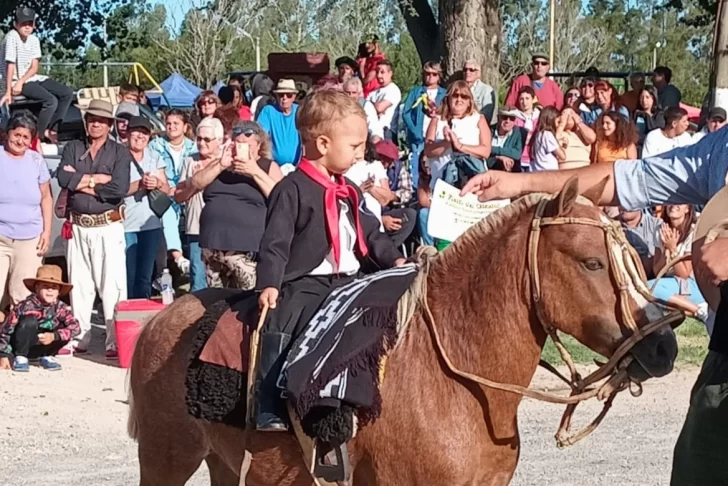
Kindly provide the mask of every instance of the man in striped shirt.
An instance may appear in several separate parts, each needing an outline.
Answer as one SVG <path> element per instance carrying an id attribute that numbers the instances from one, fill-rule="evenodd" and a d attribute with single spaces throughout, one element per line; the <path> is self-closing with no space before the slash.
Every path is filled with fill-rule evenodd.
<path id="1" fill-rule="evenodd" d="M 12 103 L 14 96 L 23 96 L 31 100 L 38 100 L 42 105 L 38 117 L 38 133 L 43 138 L 55 142 L 55 128 L 64 118 L 73 98 L 73 91 L 64 85 L 38 73 L 41 54 L 40 42 L 33 32 L 35 28 L 35 10 L 25 7 L 21 7 L 16 10 L 14 28 L 6 35 L 0 50 L 0 93 L 4 93 L 0 101 L 0 106 Z"/>

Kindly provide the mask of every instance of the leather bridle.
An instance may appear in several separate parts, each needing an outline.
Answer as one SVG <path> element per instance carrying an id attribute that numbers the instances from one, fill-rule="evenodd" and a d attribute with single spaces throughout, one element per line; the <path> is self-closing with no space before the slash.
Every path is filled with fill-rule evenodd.
<path id="1" fill-rule="evenodd" d="M 490 388 L 508 392 L 548 402 L 567 405 L 555 438 L 559 447 L 571 446 L 594 431 L 607 413 L 617 393 L 629 387 L 633 395 L 638 396 L 641 392 L 640 384 L 630 380 L 627 369 L 633 358 L 627 355 L 636 344 L 659 329 L 679 324 L 684 318 L 684 314 L 677 308 L 652 296 L 646 283 L 646 278 L 637 254 L 627 241 L 620 224 L 604 216 L 600 221 L 586 218 L 562 217 L 545 217 L 545 211 L 552 197 L 544 196 L 537 204 L 528 239 L 528 266 L 530 278 L 531 296 L 537 317 L 547 336 L 551 338 L 559 352 L 560 356 L 569 369 L 571 377 L 566 378 L 550 365 L 541 360 L 540 365 L 553 373 L 570 386 L 571 392 L 569 396 L 562 396 L 517 385 L 497 382 L 460 370 L 453 365 L 443 346 L 435 321 L 428 304 L 426 288 L 423 294 L 425 314 L 440 354 L 451 372 L 465 379 Z M 538 260 L 539 243 L 543 228 L 560 225 L 582 225 L 600 228 L 604 232 L 609 258 L 610 273 L 616 283 L 623 324 L 631 334 L 618 347 L 606 363 L 597 363 L 599 368 L 584 378 L 577 371 L 570 353 L 559 339 L 556 326 L 547 319 L 544 311 Z M 571 419 L 578 403 L 595 397 L 605 402 L 603 409 L 591 423 L 579 432 L 570 435 Z M 634 319 L 630 305 L 631 300 L 639 297 L 660 309 L 662 316 L 640 327 Z M 587 198 L 579 197 L 577 201 L 581 204 L 595 206 Z M 600 386 L 591 386 L 605 379 Z"/>

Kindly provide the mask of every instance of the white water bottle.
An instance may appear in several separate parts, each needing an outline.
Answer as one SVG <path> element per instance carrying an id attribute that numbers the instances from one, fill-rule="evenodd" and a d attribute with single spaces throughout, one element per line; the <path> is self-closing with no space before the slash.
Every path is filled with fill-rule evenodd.
<path id="1" fill-rule="evenodd" d="M 174 299 L 174 294 L 172 277 L 168 269 L 165 268 L 161 277 L 161 290 L 162 302 L 164 305 L 168 305 L 172 303 Z"/>

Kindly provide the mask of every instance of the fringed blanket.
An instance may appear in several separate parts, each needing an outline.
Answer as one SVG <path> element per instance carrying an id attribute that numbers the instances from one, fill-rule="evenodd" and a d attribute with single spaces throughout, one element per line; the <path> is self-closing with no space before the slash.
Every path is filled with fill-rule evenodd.
<path id="1" fill-rule="evenodd" d="M 299 418 L 304 418 L 313 406 L 325 406 L 338 407 L 343 402 L 358 409 L 359 422 L 364 425 L 376 419 L 381 411 L 381 399 L 378 387 L 378 373 L 381 359 L 396 340 L 397 306 L 400 298 L 410 286 L 419 271 L 413 263 L 366 276 L 336 289 L 329 295 L 306 328 L 293 344 L 283 368 L 281 383 L 287 391 Z"/>

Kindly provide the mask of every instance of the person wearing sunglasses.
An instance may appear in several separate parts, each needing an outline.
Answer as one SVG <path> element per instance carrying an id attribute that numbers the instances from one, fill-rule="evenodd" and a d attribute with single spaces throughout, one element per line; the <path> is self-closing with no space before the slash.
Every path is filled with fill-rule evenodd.
<path id="1" fill-rule="evenodd" d="M 598 107 L 596 99 L 596 91 L 595 89 L 598 79 L 591 77 L 584 77 L 580 83 L 581 99 L 578 107 L 578 111 L 583 121 L 590 126 L 594 127 L 596 121 L 599 115 L 597 111 Z"/>
<path id="2" fill-rule="evenodd" d="M 485 116 L 486 122 L 490 124 L 493 120 L 497 103 L 495 90 L 489 85 L 485 83 L 480 79 L 481 73 L 480 65 L 474 60 L 467 60 L 463 66 L 463 78 L 470 88 L 473 95 L 474 101 L 478 111 Z"/>
<path id="3" fill-rule="evenodd" d="M 217 95 L 212 91 L 208 90 L 202 92 L 198 98 L 195 105 L 197 109 L 197 113 L 201 120 L 202 119 L 212 117 L 217 109 L 222 103 Z"/>
<path id="4" fill-rule="evenodd" d="M 224 156 L 231 157 L 230 152 L 225 153 L 223 149 L 224 131 L 223 125 L 219 119 L 210 117 L 202 120 L 196 130 L 197 153 L 192 154 L 184 160 L 181 173 L 174 194 L 174 198 L 177 203 L 185 205 L 185 233 L 189 246 L 190 271 L 191 291 L 202 290 L 207 287 L 205 267 L 202 258 L 202 252 L 199 239 L 200 231 L 200 217 L 205 204 L 202 193 L 206 186 L 195 180 L 194 176 L 207 167 L 217 162 Z"/>
<path id="5" fill-rule="evenodd" d="M 460 174 L 462 166 L 471 172 L 482 172 L 486 170 L 485 161 L 491 154 L 491 132 L 483 115 L 477 109 L 466 81 L 459 80 L 450 85 L 444 102 L 429 125 L 426 139 L 425 152 L 430 161 L 433 188 L 437 179 L 442 178 L 451 185 L 459 182 L 449 177 L 454 173 L 450 169 L 455 168 L 455 174 Z"/>
<path id="6" fill-rule="evenodd" d="M 280 167 L 271 160 L 271 142 L 268 136 L 256 122 L 242 121 L 233 127 L 230 155 L 219 158 L 194 174 L 191 185 L 202 192 L 203 203 L 199 221 L 199 243 L 206 269 L 208 287 L 221 287 L 248 290 L 255 288 L 257 256 L 265 227 L 268 196 L 273 188 L 283 177 Z"/>
<path id="7" fill-rule="evenodd" d="M 542 106 L 554 106 L 557 110 L 561 110 L 563 103 L 563 94 L 558 84 L 547 77 L 550 67 L 549 61 L 547 56 L 543 54 L 536 54 L 532 56 L 531 65 L 532 69 L 530 74 L 524 74 L 514 78 L 505 101 L 507 105 L 515 106 L 517 101 L 518 94 L 523 87 L 528 86 L 533 88 L 539 101 Z"/>
<path id="8" fill-rule="evenodd" d="M 578 113 L 579 111 L 579 106 L 581 99 L 581 93 L 578 87 L 573 86 L 568 89 L 564 95 L 564 109 L 568 107 Z"/>
<path id="9" fill-rule="evenodd" d="M 299 91 L 293 79 L 279 79 L 276 88 L 273 92 L 277 100 L 276 104 L 265 106 L 261 111 L 257 121 L 260 126 L 265 130 L 272 140 L 272 157 L 281 167 L 288 166 L 283 172 L 287 173 L 298 164 L 301 156 L 301 144 L 296 122 L 296 115 L 298 111 L 298 106 L 295 102 Z"/>
<path id="10" fill-rule="evenodd" d="M 404 99 L 402 116 L 406 129 L 407 143 L 410 153 L 410 166 L 413 184 L 417 188 L 419 176 L 418 166 L 417 162 L 424 147 L 426 129 L 432 117 L 444 99 L 446 91 L 440 84 L 442 80 L 442 68 L 439 61 L 427 61 L 423 67 L 423 85 L 413 87 Z"/>
<path id="11" fill-rule="evenodd" d="M 491 155 L 488 159 L 488 168 L 513 172 L 521 172 L 521 154 L 523 153 L 528 135 L 528 131 L 524 128 L 516 125 L 518 110 L 514 107 L 506 105 L 498 111 L 498 123 L 492 127 L 492 132 Z"/>

